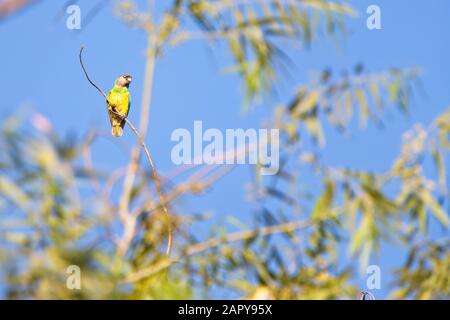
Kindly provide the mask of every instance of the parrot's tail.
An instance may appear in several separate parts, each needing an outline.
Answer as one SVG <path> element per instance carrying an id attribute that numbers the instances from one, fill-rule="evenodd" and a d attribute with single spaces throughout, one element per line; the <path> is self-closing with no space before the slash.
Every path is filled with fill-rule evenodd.
<path id="1" fill-rule="evenodd" d="M 122 127 L 118 124 L 117 125 L 113 125 L 112 128 L 111 133 L 113 136 L 120 137 L 123 135 L 123 131 Z"/>

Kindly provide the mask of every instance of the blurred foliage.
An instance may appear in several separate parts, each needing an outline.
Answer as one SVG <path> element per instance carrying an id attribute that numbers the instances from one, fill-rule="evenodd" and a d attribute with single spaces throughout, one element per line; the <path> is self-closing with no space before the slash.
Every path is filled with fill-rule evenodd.
<path id="1" fill-rule="evenodd" d="M 406 256 L 406 261 L 395 270 L 391 298 L 450 299 L 448 218 L 449 198 L 447 165 L 450 146 L 450 111 L 446 112 L 427 127 L 419 124 L 404 134 L 400 154 L 383 173 L 332 167 L 324 163 L 321 158 L 326 142 L 324 126 L 331 126 L 343 134 L 355 130 L 354 117 L 357 113 L 362 129 L 370 122 L 383 127 L 383 116 L 395 107 L 406 114 L 420 73 L 418 69 L 394 69 L 368 74 L 361 63 L 339 77 L 333 69 L 326 69 L 308 83 L 301 84 L 288 104 L 276 107 L 273 116 L 266 125 L 281 129 L 282 166 L 279 173 L 272 178 L 257 176 L 249 187 L 249 197 L 255 208 L 254 220 L 247 226 L 230 219 L 234 233 L 221 226 L 212 227 L 209 239 L 201 239 L 195 234 L 193 225 L 206 224 L 206 214 L 188 214 L 179 199 L 184 195 L 202 193 L 227 172 L 227 166 L 183 168 L 163 179 L 165 194 L 170 203 L 175 231 L 174 253 L 170 258 L 163 255 L 167 232 L 167 224 L 153 188 L 150 170 L 141 164 L 130 198 L 130 213 L 119 215 L 118 184 L 123 178 L 123 168 L 111 172 L 92 162 L 91 153 L 100 134 L 96 129 L 82 137 L 71 135 L 62 138 L 42 114 L 14 115 L 2 122 L 0 142 L 0 280 L 5 298 L 114 299 L 166 299 L 234 297 L 262 299 L 355 299 L 359 290 L 354 284 L 360 273 L 380 251 L 383 242 L 395 247 Z M 199 39 L 214 47 L 221 42 L 225 42 L 234 66 L 229 69 L 240 74 L 246 90 L 247 102 L 253 102 L 269 91 L 289 65 L 288 44 L 310 47 L 319 36 L 345 34 L 346 20 L 357 14 L 349 5 L 321 0 L 288 1 L 240 0 L 201 1 L 177 0 L 167 3 L 165 14 L 155 18 L 151 7 L 142 9 L 136 1 L 114 1 L 114 13 L 125 23 L 148 33 L 159 56 L 172 46 Z M 66 268 L 71 265 L 80 266 L 82 274 L 82 290 L 66 289 Z M 430 235 L 430 228 L 441 229 L 442 239 Z M 186 180 L 174 179 L 187 171 Z"/>
<path id="2" fill-rule="evenodd" d="M 125 22 L 132 26 L 157 34 L 161 52 L 168 46 L 177 45 L 189 40 L 204 40 L 211 44 L 226 43 L 234 64 L 226 69 L 237 73 L 242 77 L 246 92 L 247 102 L 251 102 L 265 91 L 269 90 L 277 79 L 275 69 L 286 71 L 293 65 L 285 49 L 287 42 L 302 47 L 309 47 L 319 33 L 325 33 L 332 35 L 345 32 L 344 16 L 355 16 L 356 12 L 348 5 L 322 0 L 295 1 L 275 0 L 271 1 L 259 0 L 231 0 L 213 1 L 175 0 L 172 7 L 166 12 L 159 23 L 155 21 L 150 14 L 144 14 L 138 9 L 135 1 L 119 1 L 116 10 L 119 17 Z M 191 30 L 191 24 L 198 25 L 197 29 Z"/>

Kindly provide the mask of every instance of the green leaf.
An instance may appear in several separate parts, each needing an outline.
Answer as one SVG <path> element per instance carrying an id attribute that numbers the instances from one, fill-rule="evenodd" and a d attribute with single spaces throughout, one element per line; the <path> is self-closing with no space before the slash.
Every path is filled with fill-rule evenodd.
<path id="1" fill-rule="evenodd" d="M 446 170 L 443 159 L 444 157 L 440 151 L 435 147 L 432 150 L 432 154 L 434 162 L 435 167 L 437 171 L 439 184 L 442 192 L 445 192 L 446 188 Z"/>
<path id="2" fill-rule="evenodd" d="M 19 207 L 24 210 L 28 209 L 28 205 L 30 200 L 26 193 L 22 191 L 21 187 L 19 186 L 9 179 L 3 176 L 0 176 L 0 194 L 3 195 L 8 198 L 12 201 Z"/>
<path id="3" fill-rule="evenodd" d="M 369 115 L 369 107 L 366 96 L 363 90 L 359 88 L 355 90 L 355 95 L 357 100 L 360 107 L 360 124 L 362 127 L 366 127 Z"/>
<path id="4" fill-rule="evenodd" d="M 311 135 L 314 139 L 319 145 L 324 145 L 325 143 L 325 139 L 322 127 L 320 122 L 317 117 L 313 116 L 305 119 L 304 122 L 306 128 Z"/>
<path id="5" fill-rule="evenodd" d="M 448 227 L 450 223 L 448 215 L 446 214 L 442 208 L 429 192 L 425 190 L 422 190 L 419 194 L 421 199 L 431 210 L 431 211 L 436 218 L 446 227 Z"/>
<path id="6" fill-rule="evenodd" d="M 310 217 L 314 220 L 321 220 L 328 216 L 332 207 L 332 203 L 334 195 L 335 185 L 331 180 L 326 180 L 325 183 L 325 190 L 322 195 L 316 202 L 315 206 Z"/>
<path id="7" fill-rule="evenodd" d="M 369 84 L 369 89 L 373 99 L 377 108 L 381 110 L 383 106 L 383 105 L 379 89 L 378 84 L 374 82 L 373 82 Z"/>
<path id="8" fill-rule="evenodd" d="M 317 105 L 319 97 L 319 92 L 317 91 L 313 91 L 309 93 L 308 93 L 305 98 L 299 100 L 297 104 L 293 109 L 293 117 L 298 118 L 305 114 L 307 114 L 313 110 Z"/>
<path id="9" fill-rule="evenodd" d="M 364 216 L 359 226 L 357 231 L 353 234 L 352 239 L 350 243 L 349 249 L 351 254 L 355 254 L 361 247 L 368 237 L 370 228 L 370 219 L 366 216 Z"/>

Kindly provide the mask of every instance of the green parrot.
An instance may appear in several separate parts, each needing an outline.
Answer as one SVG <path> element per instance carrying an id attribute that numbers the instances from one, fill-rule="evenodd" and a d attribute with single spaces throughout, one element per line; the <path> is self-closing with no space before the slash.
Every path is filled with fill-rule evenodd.
<path id="1" fill-rule="evenodd" d="M 112 129 L 110 133 L 114 136 L 119 137 L 123 135 L 123 129 L 126 122 L 122 118 L 110 110 L 110 107 L 115 107 L 116 111 L 123 115 L 123 117 L 127 117 L 130 109 L 131 101 L 131 97 L 128 88 L 132 80 L 132 76 L 128 74 L 124 74 L 116 79 L 114 87 L 111 90 L 108 95 L 107 100 L 109 106 L 109 117 Z"/>

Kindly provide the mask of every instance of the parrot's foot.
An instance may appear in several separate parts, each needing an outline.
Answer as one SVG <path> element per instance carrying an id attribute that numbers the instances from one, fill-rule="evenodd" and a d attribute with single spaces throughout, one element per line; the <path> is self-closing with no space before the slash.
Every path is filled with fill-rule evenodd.
<path id="1" fill-rule="evenodd" d="M 118 112 L 117 108 L 114 107 L 112 110 L 112 112 L 122 119 L 124 119 L 126 116 L 119 111 Z"/>
<path id="2" fill-rule="evenodd" d="M 118 116 L 122 119 L 126 118 L 126 116 L 119 111 L 113 104 L 108 103 L 108 108 L 109 112 L 110 112 Z"/>
<path id="3" fill-rule="evenodd" d="M 125 115 L 120 112 L 116 110 L 115 112 L 121 119 L 125 119 L 127 117 Z"/>
<path id="4" fill-rule="evenodd" d="M 115 126 L 112 126 L 111 134 L 114 136 L 119 137 L 121 137 L 123 134 L 123 130 L 121 126 L 119 125 Z"/>

